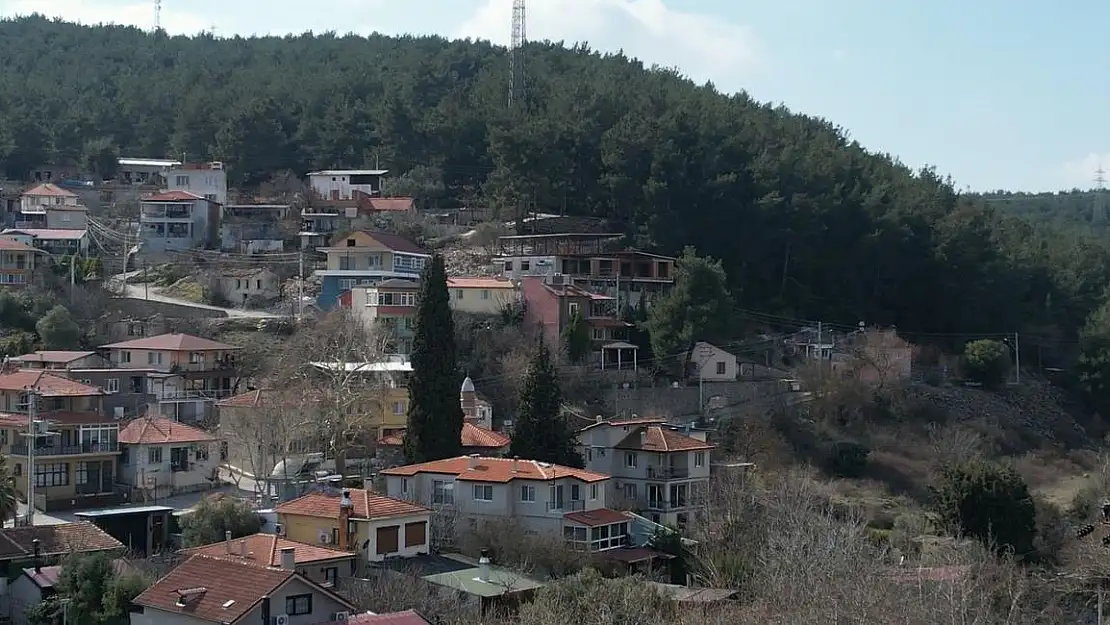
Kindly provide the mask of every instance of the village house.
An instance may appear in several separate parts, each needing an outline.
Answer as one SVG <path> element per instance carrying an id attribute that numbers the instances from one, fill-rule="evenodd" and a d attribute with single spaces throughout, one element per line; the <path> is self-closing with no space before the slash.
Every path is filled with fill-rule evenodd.
<path id="1" fill-rule="evenodd" d="M 40 350 L 13 358 L 11 362 L 24 369 L 38 369 L 59 370 L 63 371 L 76 368 L 90 368 L 106 364 L 105 359 L 94 351 Z"/>
<path id="2" fill-rule="evenodd" d="M 119 433 L 121 449 L 119 478 L 121 483 L 132 488 L 137 495 L 152 499 L 211 489 L 219 485 L 218 468 L 221 460 L 217 437 L 205 431 L 161 416 L 147 415 L 127 422 Z"/>
<path id="3" fill-rule="evenodd" d="M 353 576 L 358 569 L 357 555 L 352 552 L 339 550 L 322 545 L 299 542 L 274 534 L 261 533 L 233 539 L 229 530 L 224 541 L 182 550 L 178 553 L 188 556 L 200 555 L 263 566 L 281 567 L 283 551 L 292 548 L 297 572 L 307 579 L 327 587 L 334 587 L 340 579 Z"/>
<path id="4" fill-rule="evenodd" d="M 21 228 L 19 229 L 5 229 L 0 235 L 39 249 L 49 254 L 59 256 L 75 255 L 84 256 L 88 255 L 90 238 L 86 229 L 56 229 L 34 228 Z"/>
<path id="5" fill-rule="evenodd" d="M 220 230 L 220 250 L 244 254 L 270 253 L 283 251 L 286 233 L 282 230 L 282 224 L 289 216 L 292 207 L 286 204 L 236 204 L 223 206 Z"/>
<path id="6" fill-rule="evenodd" d="M 23 192 L 21 197 L 20 214 L 13 225 L 17 229 L 28 228 L 85 230 L 87 226 L 87 210 L 80 202 L 78 195 L 53 183 L 43 183 Z"/>
<path id="7" fill-rule="evenodd" d="M 281 281 L 278 275 L 269 269 L 262 267 L 246 268 L 221 268 L 216 270 L 214 277 L 216 291 L 225 298 L 231 306 L 244 306 L 248 304 L 269 302 L 280 297 L 281 293 Z"/>
<path id="8" fill-rule="evenodd" d="M 688 378 L 708 382 L 735 381 L 740 373 L 740 368 L 736 356 L 718 347 L 703 341 L 698 341 L 688 355 Z"/>
<path id="9" fill-rule="evenodd" d="M 416 281 L 392 278 L 373 285 L 362 285 L 353 287 L 339 295 L 339 307 L 350 310 L 353 316 L 366 326 L 383 335 L 388 340 L 387 353 L 404 355 L 411 353 L 413 340 L 415 336 L 416 300 L 419 285 Z"/>
<path id="10" fill-rule="evenodd" d="M 429 553 L 429 527 L 431 510 L 407 501 L 386 496 L 364 489 L 335 490 L 323 486 L 322 489 L 281 504 L 275 508 L 283 536 L 299 542 L 333 546 L 341 551 L 351 551 L 359 553 L 360 565 L 393 557 L 408 557 Z"/>
<path id="11" fill-rule="evenodd" d="M 322 170 L 308 173 L 309 185 L 312 193 L 315 198 L 323 200 L 349 200 L 356 199 L 359 193 L 366 196 L 380 196 L 383 177 L 388 174 L 388 170 Z"/>
<path id="12" fill-rule="evenodd" d="M 449 277 L 447 281 L 451 309 L 458 312 L 482 315 L 498 315 L 503 311 L 519 304 L 521 300 L 520 291 L 516 283 L 506 278 L 490 277 Z"/>
<path id="13" fill-rule="evenodd" d="M 289 547 L 281 552 L 281 567 L 264 566 L 203 555 L 195 555 L 175 568 L 132 601 L 138 610 L 130 614 L 131 625 L 210 625 L 214 623 L 229 625 L 265 624 L 310 625 L 324 621 L 346 620 L 356 607 L 329 589 L 308 579 L 296 571 L 295 548 Z"/>
<path id="14" fill-rule="evenodd" d="M 197 163 L 177 164 L 165 170 L 162 175 L 166 182 L 166 189 L 171 192 L 182 191 L 194 194 L 221 206 L 227 203 L 227 175 L 222 162 L 210 162 L 206 163 Z"/>
<path id="15" fill-rule="evenodd" d="M 595 528 L 594 536 L 606 535 L 603 545 L 598 537 L 596 548 L 605 549 L 625 546 L 629 520 L 625 514 L 607 509 L 606 490 L 610 479 L 608 475 L 580 469 L 530 460 L 482 457 L 473 455 L 384 469 L 387 492 L 391 497 L 410 500 L 435 509 L 449 509 L 473 528 L 486 520 L 515 521 L 527 531 L 576 537 Z"/>
<path id="16" fill-rule="evenodd" d="M 200 195 L 186 191 L 163 191 L 143 198 L 140 203 L 140 225 L 139 240 L 142 252 L 146 254 L 158 255 L 168 251 L 180 251 L 210 246 L 214 247 L 217 242 L 219 219 L 219 204 Z"/>
<path id="17" fill-rule="evenodd" d="M 172 168 L 178 167 L 183 163 L 172 159 L 151 159 L 123 157 L 118 160 L 117 179 L 121 182 L 131 185 L 160 185 L 166 182 L 165 177 L 165 172 Z"/>
<path id="18" fill-rule="evenodd" d="M 35 270 L 39 261 L 39 256 L 43 251 L 7 236 L 0 236 L 0 288 L 22 288 L 34 283 Z"/>
<path id="19" fill-rule="evenodd" d="M 342 293 L 360 285 L 372 285 L 394 278 L 414 280 L 418 278 L 426 260 L 430 258 L 430 254 L 414 243 L 400 236 L 377 232 L 355 232 L 327 247 L 317 249 L 326 256 L 326 269 L 317 270 L 313 273 L 321 279 L 321 293 L 318 300 L 319 307 L 323 310 L 332 310 Z"/>
<path id="20" fill-rule="evenodd" d="M 575 315 L 580 315 L 588 327 L 594 362 L 605 368 L 634 369 L 638 366 L 638 347 L 624 341 L 631 325 L 620 318 L 615 307 L 615 299 L 610 296 L 588 291 L 570 284 L 561 275 L 554 274 L 543 277 L 525 277 L 521 282 L 525 308 L 525 323 L 531 327 L 538 328 L 549 345 L 559 345 L 564 331 L 570 324 Z"/>
<path id="21" fill-rule="evenodd" d="M 178 421 L 199 423 L 213 417 L 215 401 L 232 395 L 236 383 L 235 360 L 239 347 L 185 334 L 165 334 L 101 346 L 100 350 L 107 353 L 110 361 L 119 373 L 118 377 L 108 379 L 108 392 L 119 392 L 121 380 L 127 380 L 130 385 L 135 377 L 144 378 L 139 382 L 146 388 L 130 389 L 152 395 L 160 414 Z"/>
<path id="22" fill-rule="evenodd" d="M 711 453 L 714 446 L 706 442 L 704 432 L 681 432 L 668 426 L 665 419 L 635 418 L 626 420 L 598 421 L 578 433 L 579 447 L 588 470 L 612 475 L 611 487 L 613 500 L 641 513 L 655 523 L 684 526 L 702 502 L 709 482 Z"/>
<path id="23" fill-rule="evenodd" d="M 63 569 L 62 565 L 43 566 L 38 562 L 32 566 L 21 570 L 16 578 L 8 582 L 8 592 L 11 598 L 12 612 L 12 625 L 36 625 L 28 617 L 27 610 L 38 605 L 42 602 L 56 596 Z M 119 575 L 138 574 L 138 570 L 126 559 L 118 558 L 110 561 L 114 574 Z"/>

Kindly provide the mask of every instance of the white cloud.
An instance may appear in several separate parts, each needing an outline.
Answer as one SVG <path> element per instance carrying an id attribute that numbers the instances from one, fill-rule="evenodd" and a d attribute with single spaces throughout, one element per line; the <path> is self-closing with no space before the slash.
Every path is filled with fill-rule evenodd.
<path id="1" fill-rule="evenodd" d="M 87 24 L 110 23 L 135 26 L 147 30 L 153 29 L 154 20 L 154 1 L 145 1 L 116 2 L 109 0 L 11 0 L 0 4 L 3 16 L 29 15 L 37 12 L 51 18 L 61 18 L 67 21 Z M 169 34 L 196 34 L 211 27 L 212 23 L 201 16 L 173 9 L 171 2 L 163 2 L 160 22 Z"/>
<path id="2" fill-rule="evenodd" d="M 1082 158 L 1067 162 L 1060 167 L 1056 177 L 1059 181 L 1059 188 L 1068 189 L 1075 188 L 1086 189 L 1093 188 L 1096 184 L 1095 179 L 1100 168 L 1104 170 L 1103 174 L 1106 180 L 1106 186 L 1110 187 L 1110 153 L 1096 153 L 1092 152 Z"/>
<path id="3" fill-rule="evenodd" d="M 668 7 L 663 0 L 544 0 L 527 6 L 527 39 L 539 41 L 545 40 L 589 43 L 592 47 L 605 50 L 623 49 L 625 53 L 646 63 L 677 68 L 699 82 L 712 79 L 728 91 L 739 87 L 737 78 L 757 67 L 757 46 L 753 35 L 748 28 L 711 15 L 679 11 Z M 486 0 L 485 4 L 456 30 L 454 36 L 486 39 L 503 45 L 509 42 L 511 31 L 511 0 Z"/>

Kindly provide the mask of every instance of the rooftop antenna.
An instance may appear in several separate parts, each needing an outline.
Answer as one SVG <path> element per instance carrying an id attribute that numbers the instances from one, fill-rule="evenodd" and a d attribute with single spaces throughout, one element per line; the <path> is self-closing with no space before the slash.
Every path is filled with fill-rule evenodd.
<path id="1" fill-rule="evenodd" d="M 526 40 L 526 19 L 525 0 L 514 0 L 512 8 L 512 24 L 511 39 L 509 49 L 509 66 L 510 72 L 509 81 L 508 104 L 510 108 L 521 99 L 524 87 L 524 63 L 523 46 Z"/>
<path id="2" fill-rule="evenodd" d="M 162 0 L 154 0 L 154 32 L 161 30 L 161 25 L 160 21 Z"/>

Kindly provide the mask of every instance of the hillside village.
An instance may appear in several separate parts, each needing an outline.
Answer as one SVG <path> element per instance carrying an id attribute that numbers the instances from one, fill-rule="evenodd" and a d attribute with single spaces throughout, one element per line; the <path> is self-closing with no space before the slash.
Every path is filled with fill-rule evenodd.
<path id="1" fill-rule="evenodd" d="M 1050 228 L 1042 198 L 996 194 L 1042 221 L 994 213 L 930 169 L 914 171 L 849 141 L 846 131 L 612 55 L 536 44 L 528 99 L 489 104 L 504 51 L 485 42 L 381 37 L 192 38 L 31 18 L 0 21 L 13 60 L 0 69 L 0 135 L 0 625 L 322 624 L 457 625 L 872 623 L 1091 623 L 1103 618 L 1110 530 L 1110 466 L 1105 455 L 1110 372 L 1110 245 Z M 30 41 L 50 41 L 42 62 L 68 68 L 71 49 L 89 57 L 88 80 L 41 84 Z M 139 90 L 115 75 L 142 76 Z"/>

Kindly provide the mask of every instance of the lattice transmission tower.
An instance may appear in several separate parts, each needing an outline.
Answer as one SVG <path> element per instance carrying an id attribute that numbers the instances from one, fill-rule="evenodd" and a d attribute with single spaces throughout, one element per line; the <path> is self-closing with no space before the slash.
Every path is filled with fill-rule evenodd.
<path id="1" fill-rule="evenodd" d="M 1106 208 L 1106 191 L 1105 187 L 1106 181 L 1106 172 L 1100 162 L 1096 170 L 1094 179 L 1095 185 L 1095 194 L 1093 211 L 1092 212 L 1092 221 L 1101 223 L 1107 220 Z"/>
<path id="2" fill-rule="evenodd" d="M 525 0 L 514 0 L 512 8 L 512 27 L 509 51 L 509 66 L 510 72 L 509 79 L 508 104 L 511 108 L 522 100 L 525 84 L 524 52 L 523 47 L 526 40 L 526 19 Z"/>
<path id="3" fill-rule="evenodd" d="M 161 28 L 161 16 L 162 0 L 154 0 L 154 32 L 158 32 Z"/>

